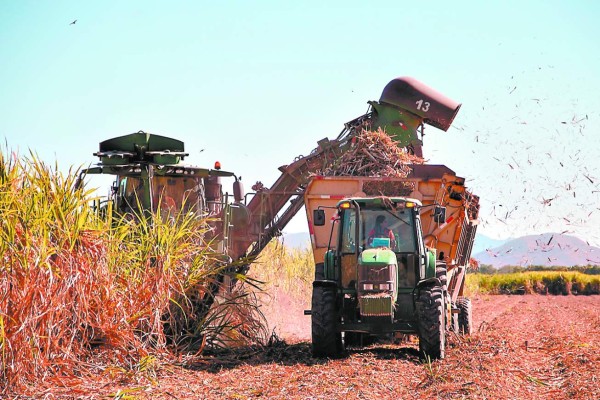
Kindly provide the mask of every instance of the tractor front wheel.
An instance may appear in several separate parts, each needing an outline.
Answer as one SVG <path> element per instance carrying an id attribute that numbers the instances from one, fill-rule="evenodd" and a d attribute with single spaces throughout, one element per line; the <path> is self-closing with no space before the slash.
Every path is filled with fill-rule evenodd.
<path id="1" fill-rule="evenodd" d="M 336 305 L 336 287 L 313 286 L 311 319 L 312 323 L 312 352 L 314 357 L 338 357 L 343 351 L 343 345 L 341 332 L 336 331 L 338 316 Z"/>

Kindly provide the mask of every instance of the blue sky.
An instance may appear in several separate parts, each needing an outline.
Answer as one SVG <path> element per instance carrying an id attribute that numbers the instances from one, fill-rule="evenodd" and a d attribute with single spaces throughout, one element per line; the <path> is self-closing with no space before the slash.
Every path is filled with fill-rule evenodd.
<path id="1" fill-rule="evenodd" d="M 346 122 L 366 112 L 368 100 L 377 100 L 386 83 L 397 76 L 413 76 L 463 104 L 452 128 L 447 132 L 426 128 L 424 153 L 431 163 L 445 164 L 467 179 L 468 185 L 482 198 L 481 233 L 498 238 L 549 231 L 570 233 L 600 244 L 600 100 L 599 1 L 503 1 L 485 5 L 481 2 L 319 1 L 120 1 L 86 2 L 82 1 L 0 1 L 0 137 L 2 146 L 26 155 L 30 148 L 49 164 L 57 160 L 62 170 L 95 162 L 92 154 L 103 139 L 142 130 L 184 140 L 191 163 L 210 167 L 217 158 L 225 168 L 242 176 L 247 188 L 259 180 L 269 187 L 278 176 L 277 167 L 291 162 L 297 155 L 308 154 L 322 137 L 336 137 Z M 304 218 L 296 218 L 287 231 L 305 231 Z"/>

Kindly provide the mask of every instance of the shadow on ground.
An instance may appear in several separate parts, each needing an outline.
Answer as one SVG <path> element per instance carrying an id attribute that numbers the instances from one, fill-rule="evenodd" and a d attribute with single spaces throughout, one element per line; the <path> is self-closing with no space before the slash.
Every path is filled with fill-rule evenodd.
<path id="1" fill-rule="evenodd" d="M 244 347 L 230 350 L 208 351 L 201 360 L 186 366 L 187 369 L 216 373 L 226 369 L 233 369 L 243 365 L 255 366 L 273 363 L 288 366 L 301 365 L 308 366 L 328 364 L 333 359 L 312 357 L 311 344 L 306 342 L 291 344 L 280 342 L 269 346 L 257 347 Z M 386 345 L 374 344 L 367 347 L 350 347 L 336 360 L 342 360 L 357 356 L 371 358 L 379 360 L 405 360 L 417 364 L 421 363 L 417 349 L 404 345 Z"/>

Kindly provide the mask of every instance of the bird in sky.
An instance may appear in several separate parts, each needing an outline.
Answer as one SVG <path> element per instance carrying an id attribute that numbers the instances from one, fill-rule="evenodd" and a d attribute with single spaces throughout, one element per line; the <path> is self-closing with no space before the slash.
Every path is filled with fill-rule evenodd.
<path id="1" fill-rule="evenodd" d="M 70 25 L 75 25 L 77 21 L 77 19 L 74 20 L 74 21 L 69 24 Z"/>

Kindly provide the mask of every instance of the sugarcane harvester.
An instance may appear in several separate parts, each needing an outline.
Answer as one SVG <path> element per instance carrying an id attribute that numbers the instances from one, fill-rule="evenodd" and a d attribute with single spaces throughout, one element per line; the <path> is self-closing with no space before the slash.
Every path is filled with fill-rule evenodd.
<path id="1" fill-rule="evenodd" d="M 206 218 L 211 228 L 207 232 L 206 242 L 210 242 L 215 246 L 215 250 L 226 256 L 228 252 L 228 230 L 231 225 L 231 208 L 234 203 L 241 204 L 244 195 L 241 182 L 234 173 L 222 170 L 217 160 L 213 169 L 194 166 L 183 163 L 184 158 L 189 155 L 185 150 L 183 142 L 169 137 L 140 131 L 106 140 L 100 143 L 98 152 L 93 154 L 101 161 L 95 166 L 81 170 L 76 187 L 82 186 L 85 178 L 92 175 L 109 175 L 115 177 L 110 193 L 107 199 L 95 205 L 99 211 L 115 221 L 123 217 L 150 218 L 158 212 L 165 216 L 181 212 L 190 213 Z M 229 199 L 230 195 L 223 189 L 222 178 L 233 178 L 233 199 Z"/>
<path id="2" fill-rule="evenodd" d="M 182 161 L 189 155 L 185 150 L 183 142 L 169 137 L 140 131 L 113 138 L 100 142 L 99 149 L 94 155 L 101 161 L 96 165 L 82 170 L 75 184 L 75 188 L 83 186 L 86 177 L 94 175 L 106 175 L 115 177 L 108 199 L 93 202 L 98 213 L 116 224 L 125 221 L 145 219 L 151 223 L 157 218 L 176 224 L 180 213 L 190 214 L 201 219 L 207 224 L 203 230 L 203 241 L 200 246 L 209 246 L 214 257 L 213 261 L 219 264 L 219 273 L 200 292 L 193 286 L 191 296 L 198 299 L 195 304 L 194 315 L 189 321 L 201 321 L 205 319 L 225 281 L 234 271 L 230 254 L 229 232 L 232 225 L 233 209 L 244 208 L 243 201 L 244 196 L 242 183 L 234 173 L 222 170 L 219 161 L 215 162 L 214 168 L 204 168 L 187 164 Z M 223 187 L 223 179 L 233 180 L 233 193 L 232 197 Z"/>

